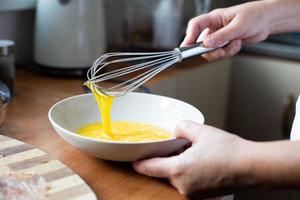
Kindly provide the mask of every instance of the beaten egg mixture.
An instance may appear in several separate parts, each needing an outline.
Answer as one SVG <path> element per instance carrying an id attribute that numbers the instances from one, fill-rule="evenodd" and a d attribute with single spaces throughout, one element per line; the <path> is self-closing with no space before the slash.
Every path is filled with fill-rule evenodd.
<path id="1" fill-rule="evenodd" d="M 98 123 L 88 124 L 84 126 L 77 130 L 77 133 L 84 136 L 105 140 L 110 140 L 128 142 L 153 141 L 158 140 L 167 139 L 172 137 L 172 134 L 165 130 L 148 124 L 122 121 L 115 121 L 111 122 L 110 116 L 110 112 L 113 101 L 115 97 L 109 96 L 104 95 L 97 89 L 93 83 L 84 83 L 90 89 L 94 96 L 97 102 L 101 115 L 102 119 L 102 123 Z"/>

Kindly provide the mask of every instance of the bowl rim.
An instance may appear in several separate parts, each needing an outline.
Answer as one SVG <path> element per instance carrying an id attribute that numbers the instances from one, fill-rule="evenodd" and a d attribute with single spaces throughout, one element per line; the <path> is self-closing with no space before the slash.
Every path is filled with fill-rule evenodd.
<path id="1" fill-rule="evenodd" d="M 51 114 L 57 105 L 58 105 L 66 101 L 68 101 L 72 99 L 79 98 L 85 96 L 93 96 L 93 94 L 91 93 L 84 93 L 86 94 L 81 94 L 68 97 L 60 100 L 53 105 L 51 107 L 48 112 L 48 118 L 53 127 L 54 126 L 55 126 L 63 131 L 63 132 L 80 139 L 96 142 L 112 144 L 122 144 L 126 145 L 131 144 L 145 144 L 158 143 L 171 141 L 173 140 L 184 139 L 186 138 L 176 138 L 175 135 L 173 137 L 166 139 L 150 141 L 130 142 L 119 141 L 109 140 L 98 139 L 80 135 L 66 129 L 57 124 L 54 119 L 53 119 Z M 134 92 L 130 92 L 129 94 L 146 95 L 154 96 L 158 97 L 162 97 L 167 99 L 171 99 L 173 101 L 177 101 L 181 103 L 185 104 L 197 110 L 201 115 L 203 120 L 202 124 L 204 124 L 205 120 L 205 119 L 201 111 L 199 110 L 194 106 L 190 104 L 180 100 L 173 98 L 160 95 L 145 93 Z"/>

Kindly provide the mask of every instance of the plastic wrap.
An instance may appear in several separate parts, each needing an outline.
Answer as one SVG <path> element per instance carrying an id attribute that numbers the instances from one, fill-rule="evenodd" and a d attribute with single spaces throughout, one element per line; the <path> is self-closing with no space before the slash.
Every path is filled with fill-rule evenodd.
<path id="1" fill-rule="evenodd" d="M 46 200 L 47 198 L 45 194 L 47 189 L 47 184 L 44 178 L 32 175 L 28 175 L 22 174 L 14 175 L 10 174 L 10 175 L 0 177 L 0 200 Z"/>

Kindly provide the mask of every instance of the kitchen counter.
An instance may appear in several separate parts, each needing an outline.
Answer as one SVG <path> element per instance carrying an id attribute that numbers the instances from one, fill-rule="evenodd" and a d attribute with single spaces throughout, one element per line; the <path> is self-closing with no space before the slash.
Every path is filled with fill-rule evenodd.
<path id="1" fill-rule="evenodd" d="M 47 114 L 51 106 L 61 99 L 74 95 L 80 94 L 84 92 L 82 85 L 83 81 L 81 79 L 61 78 L 56 78 L 43 75 L 23 69 L 17 69 L 16 93 L 9 105 L 7 119 L 3 127 L 0 128 L 0 134 L 2 134 L 17 139 L 35 146 L 47 152 L 68 166 L 81 176 L 91 187 L 96 194 L 101 199 L 186 199 L 176 191 L 167 181 L 149 177 L 138 174 L 132 169 L 131 163 L 109 162 L 92 157 L 74 148 L 60 137 L 51 126 L 48 120 Z M 185 70 L 191 67 L 192 63 L 185 63 L 186 66 L 184 70 L 179 66 L 177 71 L 163 74 L 152 81 L 153 82 L 168 76 Z"/>

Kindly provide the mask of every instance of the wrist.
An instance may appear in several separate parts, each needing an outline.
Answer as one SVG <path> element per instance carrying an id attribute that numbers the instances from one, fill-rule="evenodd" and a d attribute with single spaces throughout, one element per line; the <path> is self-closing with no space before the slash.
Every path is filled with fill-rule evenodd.
<path id="1" fill-rule="evenodd" d="M 274 188 L 282 187 L 280 188 L 296 186 L 299 187 L 300 183 L 299 184 L 300 173 L 298 173 L 298 166 L 299 158 L 298 154 L 293 154 L 299 151 L 300 147 L 299 143 L 287 141 L 265 142 L 255 142 L 244 140 L 242 141 L 240 147 L 236 150 L 238 151 L 236 161 L 237 159 L 236 175 L 238 183 L 241 187 Z"/>
<path id="2" fill-rule="evenodd" d="M 278 32 L 278 24 L 280 20 L 282 18 L 279 13 L 281 8 L 280 9 L 281 0 L 264 0 L 266 1 L 262 1 L 263 7 L 265 11 L 264 11 L 266 14 L 266 19 L 269 32 L 270 35 L 275 34 Z"/>
<path id="3" fill-rule="evenodd" d="M 299 14 L 300 4 L 298 0 L 264 0 L 265 6 L 269 8 L 265 11 L 269 14 L 268 15 L 269 33 L 272 34 L 284 33 L 288 32 L 299 31 L 300 29 L 300 25 Z"/>
<path id="4" fill-rule="evenodd" d="M 258 170 L 256 167 L 256 163 L 255 159 L 259 156 L 257 156 L 257 149 L 259 145 L 259 143 L 243 139 L 241 139 L 236 145 L 233 158 L 234 158 L 233 164 L 234 174 L 234 184 L 238 186 L 240 188 L 246 188 L 253 187 L 257 185 L 258 185 L 258 179 L 256 171 Z"/>

